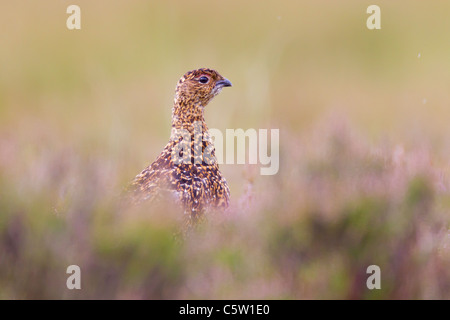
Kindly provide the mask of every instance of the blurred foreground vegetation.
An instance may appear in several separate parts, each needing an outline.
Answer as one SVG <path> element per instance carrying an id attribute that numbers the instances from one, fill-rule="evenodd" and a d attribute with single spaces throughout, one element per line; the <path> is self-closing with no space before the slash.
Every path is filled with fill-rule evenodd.
<path id="1" fill-rule="evenodd" d="M 0 266 L 1 298 L 142 298 L 151 299 L 186 298 L 190 299 L 227 298 L 299 299 L 308 298 L 396 298 L 427 298 L 448 299 L 450 290 L 449 210 L 450 206 L 449 184 L 439 169 L 431 165 L 429 155 L 422 150 L 405 151 L 388 145 L 374 150 L 354 136 L 346 125 L 327 123 L 308 136 L 310 143 L 302 143 L 293 153 L 288 144 L 307 138 L 290 135 L 282 146 L 282 168 L 278 175 L 264 179 L 251 173 L 259 170 L 246 169 L 246 192 L 238 199 L 234 198 L 233 208 L 223 214 L 212 214 L 181 242 L 174 238 L 180 227 L 180 215 L 169 206 L 158 208 L 123 208 L 117 196 L 119 191 L 115 165 L 105 169 L 108 159 L 74 159 L 57 151 L 47 154 L 53 161 L 42 163 L 34 170 L 57 173 L 43 175 L 35 189 L 24 176 L 13 188 L 6 174 L 1 175 Z M 70 291 L 66 287 L 66 267 L 73 264 L 79 265 L 82 271 L 82 289 Z M 371 290 L 366 287 L 368 265 L 378 265 L 381 269 L 381 290 Z M 63 193 L 69 184 L 71 190 Z"/>

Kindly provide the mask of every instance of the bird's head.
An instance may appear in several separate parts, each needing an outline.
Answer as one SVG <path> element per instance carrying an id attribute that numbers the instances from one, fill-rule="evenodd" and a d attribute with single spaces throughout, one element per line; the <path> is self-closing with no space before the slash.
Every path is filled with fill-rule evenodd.
<path id="1" fill-rule="evenodd" d="M 198 107 L 203 108 L 208 104 L 211 99 L 219 93 L 223 87 L 228 87 L 232 85 L 231 82 L 222 76 L 215 70 L 204 68 L 199 69 L 187 72 L 178 82 L 176 89 L 175 99 L 175 103 L 181 106 Z M 187 111 L 193 111 L 192 109 Z"/>

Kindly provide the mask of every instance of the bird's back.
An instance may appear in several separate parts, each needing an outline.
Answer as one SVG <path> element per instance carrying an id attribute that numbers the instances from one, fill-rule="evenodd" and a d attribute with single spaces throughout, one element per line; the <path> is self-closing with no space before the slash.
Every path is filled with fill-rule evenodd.
<path id="1" fill-rule="evenodd" d="M 135 203 L 146 201 L 154 201 L 162 196 L 166 196 L 175 201 L 184 208 L 184 212 L 195 218 L 209 208 L 227 208 L 229 203 L 229 189 L 226 181 L 220 171 L 216 161 L 204 161 L 200 163 L 192 156 L 189 162 L 182 161 L 178 163 L 172 159 L 172 155 L 182 141 L 170 141 L 155 161 L 141 172 L 134 180 L 132 184 L 133 198 Z M 207 142 L 202 144 L 208 146 Z M 213 156 L 215 160 L 214 151 Z"/>

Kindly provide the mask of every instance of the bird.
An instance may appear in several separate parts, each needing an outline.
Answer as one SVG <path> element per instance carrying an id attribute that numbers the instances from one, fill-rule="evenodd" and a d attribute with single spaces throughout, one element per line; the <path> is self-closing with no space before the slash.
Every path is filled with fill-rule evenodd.
<path id="1" fill-rule="evenodd" d="M 224 210 L 228 208 L 230 200 L 230 191 L 226 180 L 220 171 L 215 154 L 215 148 L 204 117 L 204 111 L 209 102 L 225 87 L 231 87 L 232 83 L 213 69 L 202 68 L 189 71 L 182 76 L 177 83 L 172 110 L 171 134 L 168 142 L 155 161 L 148 166 L 134 178 L 130 187 L 132 202 L 136 204 L 149 201 L 156 201 L 162 197 L 168 197 L 168 201 L 174 201 L 182 210 L 188 224 L 194 223 L 200 220 L 208 210 Z"/>

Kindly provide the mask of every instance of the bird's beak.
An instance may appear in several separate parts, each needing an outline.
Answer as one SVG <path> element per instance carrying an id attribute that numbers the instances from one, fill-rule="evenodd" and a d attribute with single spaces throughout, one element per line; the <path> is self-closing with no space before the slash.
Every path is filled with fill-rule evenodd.
<path id="1" fill-rule="evenodd" d="M 220 88 L 225 87 L 231 87 L 232 85 L 232 84 L 228 79 L 225 79 L 217 81 L 215 86 Z"/>

